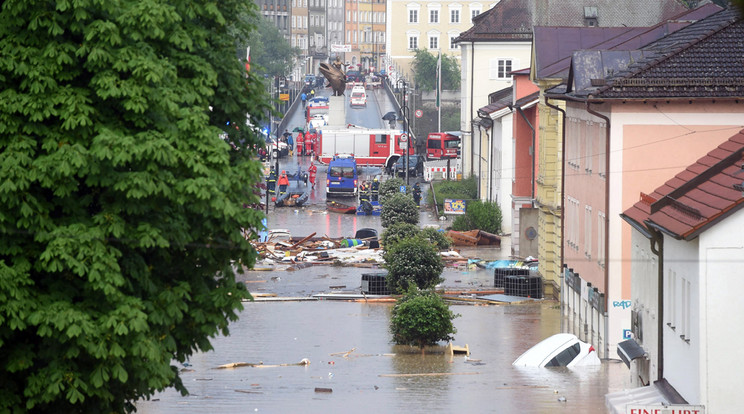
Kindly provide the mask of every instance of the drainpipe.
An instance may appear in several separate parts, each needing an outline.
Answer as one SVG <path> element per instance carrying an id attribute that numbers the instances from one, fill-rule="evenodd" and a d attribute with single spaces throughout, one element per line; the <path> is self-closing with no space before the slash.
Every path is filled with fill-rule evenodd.
<path id="1" fill-rule="evenodd" d="M 658 360 L 657 363 L 657 381 L 663 379 L 664 357 L 663 339 L 664 325 L 663 274 L 664 274 L 663 263 L 663 236 L 661 232 L 648 226 L 646 226 L 651 234 L 650 246 L 652 253 L 658 257 L 657 294 L 657 328 L 658 332 L 657 345 L 658 346 L 657 353 Z"/>
<path id="2" fill-rule="evenodd" d="M 606 121 L 606 134 L 605 138 L 606 142 L 605 155 L 606 173 L 605 204 L 607 209 L 606 213 L 604 242 L 605 244 L 605 258 L 604 281 L 607 299 L 604 304 L 606 316 L 608 313 L 608 304 L 610 295 L 609 278 L 609 264 L 607 259 L 609 251 L 609 247 L 610 197 L 610 180 L 611 176 L 610 171 L 610 118 L 595 111 L 590 107 L 591 103 L 587 100 L 585 103 L 587 112 Z M 609 347 L 607 343 L 609 333 L 607 323 L 605 323 L 605 350 L 604 354 L 606 358 L 609 353 Z"/>
<path id="3" fill-rule="evenodd" d="M 487 183 L 488 181 L 487 197 L 488 201 L 491 201 L 492 193 L 492 157 L 493 153 L 492 148 L 492 143 L 493 127 L 494 123 L 489 114 L 479 109 L 477 113 L 479 118 L 484 121 L 488 124 L 485 129 L 488 137 L 488 146 L 490 152 L 488 158 L 488 172 Z M 482 141 L 483 140 L 479 139 L 479 157 L 482 161 Z M 480 173 L 480 167 L 481 163 L 479 161 L 479 175 Z M 490 128 L 491 133 L 487 132 Z M 479 181 L 480 183 L 480 176 Z"/>
<path id="4" fill-rule="evenodd" d="M 535 145 L 536 135 L 534 126 L 530 123 L 528 119 L 519 105 L 509 105 L 509 107 L 512 111 L 515 108 L 527 124 L 531 130 L 531 134 L 532 144 L 530 152 L 532 157 L 531 166 L 531 203 L 533 208 L 535 205 Z"/>
<path id="5" fill-rule="evenodd" d="M 471 83 L 470 106 L 469 116 L 472 121 L 474 110 L 473 112 L 474 100 L 474 57 L 475 53 L 474 46 L 474 41 L 471 41 L 471 77 L 470 75 Z M 471 120 L 471 145 L 470 151 L 471 155 L 471 168 L 470 175 L 472 178 L 474 171 L 474 133 Z"/>
<path id="6" fill-rule="evenodd" d="M 562 121 L 561 142 L 562 140 L 561 151 L 562 156 L 561 163 L 561 183 L 560 187 L 561 201 L 560 211 L 561 215 L 560 223 L 561 235 L 560 249 L 559 249 L 561 268 L 563 270 L 565 265 L 564 246 L 563 240 L 565 232 L 565 163 L 566 131 L 566 111 L 555 105 L 550 104 L 546 95 L 545 98 L 545 105 L 560 112 L 562 117 Z M 563 286 L 561 286 L 561 298 L 564 298 Z M 563 300 L 561 299 L 561 313 L 563 316 Z M 561 282 L 565 277 L 564 273 L 561 277 Z"/>

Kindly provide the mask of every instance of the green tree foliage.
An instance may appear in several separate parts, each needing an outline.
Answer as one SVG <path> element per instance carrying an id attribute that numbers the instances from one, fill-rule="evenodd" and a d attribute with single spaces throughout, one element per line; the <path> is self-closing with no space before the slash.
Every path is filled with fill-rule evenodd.
<path id="1" fill-rule="evenodd" d="M 381 223 L 383 227 L 388 227 L 396 223 L 406 222 L 404 223 L 418 224 L 419 220 L 419 210 L 414 201 L 411 195 L 398 193 L 396 194 L 385 198 L 385 199 L 380 216 Z"/>
<path id="2" fill-rule="evenodd" d="M 262 174 L 253 149 L 262 141 L 251 128 L 244 127 L 247 114 L 258 121 L 269 107 L 260 81 L 246 73 L 236 54 L 235 33 L 253 30 L 245 21 L 233 19 L 239 14 L 256 18 L 253 2 L 231 0 L 215 2 L 97 1 L 90 0 L 39 2 L 20 0 L 2 3 L 0 20 L 0 184 L 0 412 L 131 412 L 135 402 L 169 386 L 187 392 L 172 361 L 185 362 L 194 352 L 210 350 L 210 337 L 228 333 L 228 322 L 237 319 L 242 299 L 250 297 L 243 284 L 236 283 L 235 270 L 252 265 L 256 255 L 240 229 L 256 232 L 262 213 L 242 206 L 260 202 L 251 190 Z"/>
<path id="3" fill-rule="evenodd" d="M 437 59 L 439 55 L 433 54 L 426 49 L 416 49 L 412 64 L 412 68 L 414 75 L 414 81 L 418 89 L 428 91 L 436 90 Z M 460 90 L 461 71 L 456 58 L 446 54 L 442 54 L 442 64 L 441 68 L 442 78 L 442 90 Z"/>
<path id="4" fill-rule="evenodd" d="M 394 223 L 390 226 L 382 233 L 381 238 L 383 248 L 387 250 L 390 247 L 401 240 L 417 236 L 420 232 L 418 225 L 405 222 L 400 222 L 398 223 Z"/>
<path id="5" fill-rule="evenodd" d="M 381 204 L 384 204 L 386 199 L 393 195 L 400 193 L 400 187 L 405 185 L 405 181 L 398 177 L 394 177 L 381 182 L 379 190 L 379 197 Z"/>
<path id="6" fill-rule="evenodd" d="M 445 233 L 441 232 L 434 228 L 428 227 L 420 230 L 420 236 L 427 240 L 440 251 L 444 250 L 448 250 L 452 245 L 452 241 Z"/>
<path id="7" fill-rule="evenodd" d="M 395 344 L 417 346 L 423 351 L 426 346 L 436 344 L 440 341 L 448 341 L 454 339 L 452 335 L 457 332 L 452 320 L 460 316 L 453 313 L 443 299 L 431 290 L 420 291 L 414 288 L 410 288 L 406 295 L 398 300 L 392 311 L 390 325 L 393 340 Z"/>
<path id="8" fill-rule="evenodd" d="M 452 224 L 452 230 L 463 231 L 478 229 L 483 230 L 487 232 L 497 234 L 501 232 L 502 216 L 501 210 L 497 203 L 480 201 L 477 200 L 468 202 L 466 208 L 466 214 L 457 217 Z"/>
<path id="9" fill-rule="evenodd" d="M 439 252 L 436 247 L 423 238 L 419 237 L 403 239 L 386 248 L 383 254 L 384 266 L 388 271 L 386 279 L 388 287 L 395 293 L 401 293 L 407 291 L 410 286 L 415 286 L 421 289 L 427 289 L 432 288 L 443 281 L 441 276 L 444 266 Z"/>
<path id="10" fill-rule="evenodd" d="M 291 47 L 289 43 L 279 31 L 274 23 L 266 18 L 260 18 L 255 21 L 257 25 L 256 29 L 247 36 L 240 39 L 242 47 L 241 49 L 245 51 L 245 46 L 250 46 L 251 54 L 251 71 L 255 70 L 257 74 L 262 76 L 267 73 L 272 78 L 275 76 L 288 76 L 301 54 L 301 50 L 295 47 Z M 254 21 L 251 15 L 244 15 L 243 18 L 249 22 Z"/>

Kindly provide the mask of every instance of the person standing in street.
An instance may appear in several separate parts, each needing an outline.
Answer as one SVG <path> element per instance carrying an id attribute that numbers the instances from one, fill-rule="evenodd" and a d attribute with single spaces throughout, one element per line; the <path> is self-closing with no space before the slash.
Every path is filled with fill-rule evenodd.
<path id="1" fill-rule="evenodd" d="M 270 195 L 274 195 L 276 186 L 277 178 L 276 171 L 274 167 L 272 166 L 270 170 L 270 172 L 267 179 L 267 191 L 268 191 Z"/>
<path id="2" fill-rule="evenodd" d="M 285 194 L 289 185 L 289 181 L 285 170 L 282 170 L 281 174 L 277 182 L 279 186 L 279 195 Z"/>
<path id="3" fill-rule="evenodd" d="M 289 134 L 287 137 L 287 141 L 289 153 L 290 156 L 294 155 L 293 154 L 294 146 L 294 142 L 293 137 L 291 133 L 289 133 Z"/>
<path id="4" fill-rule="evenodd" d="M 418 206 L 420 205 L 421 193 L 421 189 L 418 182 L 416 182 L 413 188 L 413 198 L 416 205 Z"/>
<path id="5" fill-rule="evenodd" d="M 297 136 L 297 146 L 298 156 L 300 156 L 304 154 L 304 132 L 300 130 Z"/>
<path id="6" fill-rule="evenodd" d="M 308 168 L 309 180 L 311 184 L 311 187 L 314 188 L 315 186 L 317 171 L 317 167 L 312 160 Z"/>
<path id="7" fill-rule="evenodd" d="M 379 197 L 379 184 L 380 186 L 379 179 L 375 176 L 371 185 L 371 201 L 376 202 L 374 201 L 378 201 Z"/>
<path id="8" fill-rule="evenodd" d="M 305 150 L 305 155 L 311 155 L 312 153 L 312 135 L 310 131 L 308 130 L 305 134 L 304 141 L 305 139 L 305 147 L 304 152 Z"/>
<path id="9" fill-rule="evenodd" d="M 300 97 L 302 102 L 303 108 L 306 107 L 307 101 L 307 95 L 303 92 L 302 92 Z"/>

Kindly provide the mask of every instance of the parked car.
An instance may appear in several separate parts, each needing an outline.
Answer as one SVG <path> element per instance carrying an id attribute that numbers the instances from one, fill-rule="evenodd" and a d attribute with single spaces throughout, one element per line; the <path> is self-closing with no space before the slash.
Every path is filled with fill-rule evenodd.
<path id="1" fill-rule="evenodd" d="M 525 352 L 514 361 L 513 365 L 517 366 L 538 367 L 553 367 L 562 366 L 569 367 L 593 365 L 600 365 L 601 363 L 596 351 L 591 344 L 581 341 L 576 335 L 565 333 L 560 333 L 549 337 L 540 342 Z"/>
<path id="2" fill-rule="evenodd" d="M 409 155 L 408 172 L 408 176 L 415 177 L 419 175 L 423 175 L 423 169 L 424 157 L 417 155 Z M 394 164 L 392 172 L 394 176 L 404 176 L 406 171 L 405 166 L 405 156 L 401 156 Z"/>

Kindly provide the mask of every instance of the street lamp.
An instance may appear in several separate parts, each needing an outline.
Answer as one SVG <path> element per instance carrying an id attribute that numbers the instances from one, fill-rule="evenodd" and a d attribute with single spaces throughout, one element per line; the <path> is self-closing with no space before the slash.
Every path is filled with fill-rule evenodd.
<path id="1" fill-rule="evenodd" d="M 403 90 L 402 97 L 402 104 L 401 108 L 407 139 L 405 145 L 405 177 L 406 185 L 409 186 L 409 152 L 410 138 L 408 117 L 409 113 L 408 109 L 407 92 L 407 87 L 406 83 L 404 79 L 398 79 L 397 84 L 396 83 L 397 88 Z"/>

